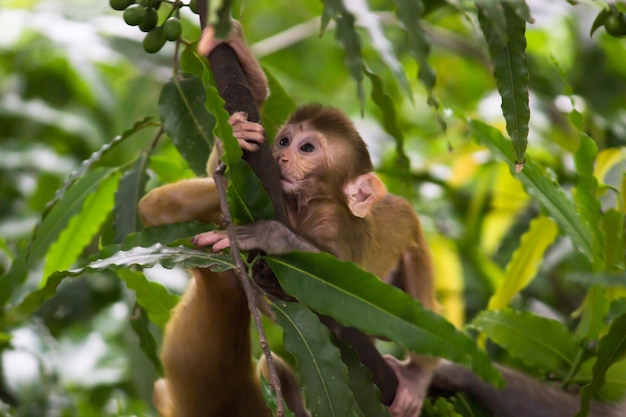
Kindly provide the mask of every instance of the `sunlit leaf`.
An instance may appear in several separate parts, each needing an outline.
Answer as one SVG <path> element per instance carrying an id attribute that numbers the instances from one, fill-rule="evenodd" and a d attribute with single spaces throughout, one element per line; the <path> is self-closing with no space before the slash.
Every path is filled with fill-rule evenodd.
<path id="1" fill-rule="evenodd" d="M 272 306 L 275 313 L 277 322 L 284 330 L 283 336 L 285 348 L 296 358 L 296 368 L 306 400 L 307 407 L 313 416 L 332 416 L 341 417 L 350 415 L 363 416 L 350 389 L 347 368 L 340 360 L 340 350 L 330 341 L 330 332 L 310 310 L 301 304 L 279 301 Z"/>
<path id="2" fill-rule="evenodd" d="M 472 321 L 471 326 L 486 334 L 492 341 L 507 350 L 509 354 L 540 370 L 554 372 L 560 377 L 564 377 L 576 359 L 578 344 L 568 329 L 560 322 L 526 312 L 504 309 L 500 310 L 483 311 Z"/>
<path id="3" fill-rule="evenodd" d="M 477 375 L 494 384 L 499 384 L 501 380 L 499 374 L 491 364 L 486 354 L 477 347 L 472 339 L 458 330 L 442 317 L 424 308 L 414 299 L 403 291 L 382 282 L 375 276 L 362 270 L 353 263 L 340 261 L 326 253 L 304 253 L 297 252 L 278 257 L 272 256 L 267 258 L 268 263 L 277 276 L 282 288 L 318 313 L 333 317 L 345 326 L 354 327 L 370 335 L 389 338 L 413 351 L 431 356 L 447 358 L 470 366 Z"/>
<path id="4" fill-rule="evenodd" d="M 215 140 L 211 133 L 215 125 L 215 119 L 205 108 L 206 95 L 202 81 L 198 76 L 179 74 L 177 78 L 172 79 L 164 85 L 159 98 L 159 114 L 163 122 L 163 127 L 179 151 L 187 160 L 191 169 L 199 176 L 206 175 L 206 164 Z"/>
<path id="5" fill-rule="evenodd" d="M 115 270 L 116 274 L 125 282 L 129 289 L 133 290 L 136 294 L 137 302 L 145 312 L 153 323 L 162 328 L 164 328 L 171 315 L 172 310 L 177 304 L 179 300 L 178 296 L 170 293 L 164 286 L 156 282 L 149 281 L 142 272 L 119 268 Z"/>
<path id="6" fill-rule="evenodd" d="M 101 180 L 94 191 L 85 197 L 80 213 L 72 217 L 57 239 L 55 243 L 51 245 L 46 255 L 43 280 L 40 285 L 45 285 L 45 280 L 52 272 L 67 269 L 74 263 L 83 250 L 91 241 L 114 206 L 114 195 L 121 177 L 121 173 L 113 171 Z"/>
<path id="7" fill-rule="evenodd" d="M 519 246 L 513 254 L 511 261 L 507 265 L 504 278 L 495 292 L 489 300 L 489 309 L 499 309 L 507 306 L 513 297 L 528 285 L 535 276 L 538 270 L 546 250 L 553 242 L 557 236 L 558 231 L 556 226 L 550 219 L 540 216 L 532 221 L 528 230 L 522 237 Z"/>
<path id="8" fill-rule="evenodd" d="M 567 197 L 561 187 L 537 165 L 530 160 L 526 161 L 524 170 L 518 173 L 515 172 L 516 159 L 508 142 L 499 131 L 478 121 L 471 121 L 470 126 L 472 135 L 491 150 L 495 154 L 506 161 L 514 176 L 521 181 L 526 191 L 539 202 L 548 217 L 552 218 L 560 228 L 561 232 L 567 235 L 572 241 L 577 249 L 591 261 L 593 260 L 593 239 L 590 231 L 581 220 L 572 201 Z"/>

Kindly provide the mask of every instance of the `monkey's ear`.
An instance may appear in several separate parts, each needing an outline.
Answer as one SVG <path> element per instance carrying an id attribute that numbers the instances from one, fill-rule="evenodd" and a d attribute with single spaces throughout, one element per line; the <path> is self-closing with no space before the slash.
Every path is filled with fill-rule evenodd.
<path id="1" fill-rule="evenodd" d="M 346 184 L 344 191 L 348 200 L 348 206 L 353 215 L 362 218 L 368 214 L 372 206 L 386 195 L 386 190 L 381 180 L 372 172 L 360 176 Z"/>

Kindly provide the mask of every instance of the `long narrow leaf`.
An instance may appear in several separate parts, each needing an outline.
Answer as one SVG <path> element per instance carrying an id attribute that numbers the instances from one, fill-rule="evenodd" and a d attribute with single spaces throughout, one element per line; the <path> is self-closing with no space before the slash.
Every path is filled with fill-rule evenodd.
<path id="1" fill-rule="evenodd" d="M 359 24 L 367 30 L 373 47 L 378 53 L 386 65 L 391 71 L 410 99 L 412 100 L 412 90 L 409 83 L 402 66 L 395 54 L 392 43 L 387 39 L 382 26 L 380 17 L 371 11 L 367 0 L 351 0 L 344 2 L 344 6 L 356 17 Z"/>
<path id="2" fill-rule="evenodd" d="M 599 271 L 604 270 L 604 257 L 601 250 L 604 240 L 604 235 L 600 227 L 601 211 L 600 200 L 595 196 L 598 188 L 598 182 L 594 174 L 594 164 L 598 151 L 596 144 L 588 135 L 581 133 L 579 148 L 575 154 L 575 158 L 577 177 L 577 184 L 573 194 L 576 207 L 582 221 L 590 231 L 593 241 L 592 249 L 594 258 L 592 264 L 595 271 Z"/>
<path id="3" fill-rule="evenodd" d="M 243 153 L 232 133 L 232 128 L 228 122 L 229 115 L 224 108 L 224 102 L 213 85 L 210 72 L 206 67 L 202 79 L 207 96 L 205 105 L 216 119 L 215 135 L 221 139 L 224 151 L 223 160 L 228 167 L 230 178 L 228 189 L 229 206 L 234 220 L 240 223 L 250 223 L 258 220 L 274 218 L 273 207 L 270 199 L 260 181 L 251 168 L 241 157 Z"/>
<path id="4" fill-rule="evenodd" d="M 591 232 L 581 220 L 572 201 L 568 198 L 558 184 L 539 167 L 530 160 L 526 160 L 525 169 L 521 172 L 515 173 L 516 160 L 508 142 L 499 131 L 483 123 L 476 121 L 471 121 L 470 128 L 472 135 L 480 142 L 485 145 L 495 154 L 506 161 L 514 175 L 521 181 L 526 191 L 538 201 L 548 216 L 554 220 L 562 232 L 571 238 L 576 248 L 591 261 L 593 261 L 593 240 Z"/>
<path id="5" fill-rule="evenodd" d="M 170 293 L 164 286 L 159 283 L 148 280 L 142 272 L 129 269 L 118 268 L 114 272 L 125 282 L 129 289 L 133 290 L 136 294 L 137 302 L 145 312 L 153 323 L 162 328 L 164 328 L 171 315 L 172 310 L 177 304 L 179 300 L 178 296 Z"/>
<path id="6" fill-rule="evenodd" d="M 479 1 L 477 5 L 480 25 L 488 44 L 498 90 L 502 99 L 502 109 L 508 133 L 511 138 L 515 153 L 516 170 L 521 170 L 524 164 L 528 133 L 529 129 L 528 125 L 530 117 L 528 84 L 529 76 L 526 54 L 525 20 L 517 14 L 513 2 L 497 2 Z M 506 28 L 502 27 L 502 16 L 505 20 Z M 504 28 L 505 33 L 501 33 Z"/>
<path id="7" fill-rule="evenodd" d="M 593 367 L 593 378 L 591 382 L 582 388 L 581 395 L 581 409 L 577 416 L 578 417 L 586 416 L 589 410 L 590 402 L 594 393 L 604 385 L 606 373 L 609 367 L 626 356 L 626 313 L 612 321 L 608 332 L 605 336 L 601 338 L 598 345 L 597 360 Z"/>
<path id="8" fill-rule="evenodd" d="M 431 47 L 431 42 L 428 35 L 424 29 L 421 21 L 424 11 L 424 4 L 423 0 L 395 0 L 397 17 L 403 25 L 408 37 L 408 45 L 415 58 L 419 68 L 417 76 L 419 80 L 427 90 L 428 98 L 428 104 L 436 110 L 439 124 L 444 131 L 446 130 L 446 124 L 439 114 L 439 104 L 434 94 L 434 90 L 436 83 L 436 75 L 435 71 L 429 62 Z"/>
<path id="9" fill-rule="evenodd" d="M 500 285 L 489 301 L 489 309 L 498 309 L 506 307 L 514 296 L 527 286 L 530 281 L 534 278 L 542 260 L 545 252 L 555 239 L 558 231 L 556 225 L 548 218 L 541 216 L 532 221 L 529 229 L 522 237 L 519 246 L 513 255 L 511 260 L 506 267 L 504 278 Z"/>
<path id="10" fill-rule="evenodd" d="M 115 229 L 115 234 L 114 243 L 120 243 L 130 234 L 139 231 L 143 229 L 139 218 L 138 205 L 139 201 L 143 195 L 148 178 L 147 171 L 147 167 L 149 159 L 148 154 L 145 152 L 139 156 L 130 170 L 126 172 L 120 181 L 115 196 L 114 223 Z"/>
<path id="11" fill-rule="evenodd" d="M 91 241 L 114 206 L 114 195 L 121 177 L 120 172 L 114 171 L 109 175 L 101 180 L 96 190 L 85 198 L 81 212 L 72 218 L 55 243 L 51 245 L 46 256 L 42 285 L 45 285 L 46 278 L 53 272 L 70 268 L 83 250 Z"/>
<path id="12" fill-rule="evenodd" d="M 181 154 L 188 161 L 191 168 L 198 176 L 206 175 L 206 164 L 214 142 L 213 137 L 211 133 L 215 125 L 215 118 L 205 109 L 206 94 L 199 77 L 192 75 L 178 75 L 163 86 L 159 99 L 159 112 L 164 128 Z"/>
<path id="13" fill-rule="evenodd" d="M 160 244 L 146 248 L 139 247 L 126 251 L 120 251 L 109 257 L 96 260 L 81 268 L 68 271 L 56 272 L 49 276 L 44 287 L 30 293 L 17 305 L 8 312 L 5 321 L 10 322 L 16 322 L 35 312 L 42 303 L 54 295 L 58 286 L 65 278 L 79 276 L 85 273 L 107 269 L 128 268 L 134 265 L 145 267 L 151 267 L 159 263 L 166 268 L 180 267 L 191 268 L 211 268 L 217 271 L 223 271 L 235 268 L 233 261 L 229 255 L 214 254 L 199 250 L 185 247 L 168 247 Z"/>
<path id="14" fill-rule="evenodd" d="M 320 314 L 332 316 L 344 325 L 357 328 L 367 334 L 386 337 L 397 342 L 413 351 L 431 356 L 444 357 L 470 366 L 477 375 L 494 384 L 502 383 L 498 372 L 491 364 L 488 357 L 467 335 L 456 330 L 453 325 L 440 316 L 424 308 L 410 296 L 397 288 L 385 284 L 375 276 L 362 270 L 353 263 L 340 261 L 328 254 L 299 253 L 297 252 L 279 257 L 267 257 L 268 263 L 275 273 L 283 289 Z"/>
<path id="15" fill-rule="evenodd" d="M 508 309 L 501 310 L 483 311 L 472 321 L 471 326 L 487 334 L 490 339 L 507 350 L 509 354 L 538 369 L 557 373 L 560 377 L 564 377 L 574 362 L 577 353 L 578 345 L 574 337 L 565 326 L 557 321 L 534 315 L 527 312 L 515 311 Z"/>
<path id="16" fill-rule="evenodd" d="M 307 407 L 313 416 L 341 417 L 346 416 L 363 416 L 350 389 L 347 369 L 341 360 L 340 350 L 330 341 L 330 332 L 310 310 L 301 304 L 279 301 L 272 306 L 275 313 L 277 322 L 284 330 L 283 336 L 285 348 L 296 358 L 296 367 L 305 396 Z"/>
<path id="17" fill-rule="evenodd" d="M 156 341 L 154 337 L 150 331 L 149 324 L 145 310 L 136 304 L 131 318 L 131 327 L 138 337 L 140 342 L 141 349 L 149 360 L 150 360 L 160 376 L 164 373 L 158 355 L 158 349 Z"/>

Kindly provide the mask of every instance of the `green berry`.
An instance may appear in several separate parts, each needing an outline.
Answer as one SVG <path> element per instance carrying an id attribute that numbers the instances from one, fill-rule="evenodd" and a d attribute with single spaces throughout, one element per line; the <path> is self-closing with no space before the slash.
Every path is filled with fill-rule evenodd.
<path id="1" fill-rule="evenodd" d="M 189 5 L 188 5 L 190 9 L 192 12 L 197 14 L 198 13 L 197 4 L 197 0 L 190 0 Z"/>
<path id="2" fill-rule="evenodd" d="M 626 16 L 621 12 L 617 13 L 614 13 L 607 17 L 604 23 L 605 29 L 609 34 L 615 37 L 620 37 L 626 35 Z"/>
<path id="3" fill-rule="evenodd" d="M 131 26 L 135 26 L 139 24 L 143 19 L 146 14 L 147 9 L 139 4 L 133 4 L 126 9 L 123 14 L 123 18 L 126 23 Z"/>
<path id="4" fill-rule="evenodd" d="M 140 4 L 145 7 L 148 8 L 148 7 L 152 7 L 155 1 L 153 0 L 140 0 Z"/>
<path id="5" fill-rule="evenodd" d="M 146 13 L 139 24 L 140 30 L 144 32 L 148 32 L 157 26 L 158 20 L 158 14 L 156 10 L 152 8 L 147 8 Z"/>
<path id="6" fill-rule="evenodd" d="M 163 31 L 163 26 L 158 26 L 160 27 L 156 27 L 147 33 L 143 41 L 143 47 L 146 52 L 151 53 L 156 53 L 162 48 L 166 41 Z"/>
<path id="7" fill-rule="evenodd" d="M 179 39 L 182 33 L 182 27 L 181 23 L 179 19 L 174 17 L 169 17 L 163 25 L 164 35 L 166 39 L 170 41 L 174 41 Z"/>
<path id="8" fill-rule="evenodd" d="M 110 7 L 115 10 L 120 10 L 118 11 L 124 10 L 129 6 L 134 3 L 134 0 L 109 0 Z"/>

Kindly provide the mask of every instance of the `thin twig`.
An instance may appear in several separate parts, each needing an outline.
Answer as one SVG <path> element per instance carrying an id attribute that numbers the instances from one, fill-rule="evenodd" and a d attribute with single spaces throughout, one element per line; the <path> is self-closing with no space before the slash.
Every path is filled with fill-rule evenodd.
<path id="1" fill-rule="evenodd" d="M 230 254 L 236 266 L 235 273 L 245 293 L 249 310 L 253 317 L 258 332 L 260 344 L 267 361 L 270 379 L 269 383 L 276 395 L 276 417 L 284 417 L 282 392 L 278 376 L 265 333 L 258 308 L 255 299 L 255 295 L 251 284 L 251 280 L 243 263 L 238 245 L 235 236 L 234 227 L 227 202 L 226 189 L 227 180 L 224 175 L 225 166 L 222 162 L 215 172 L 214 176 L 215 182 L 219 197 L 223 222 L 226 228 L 230 242 Z"/>

